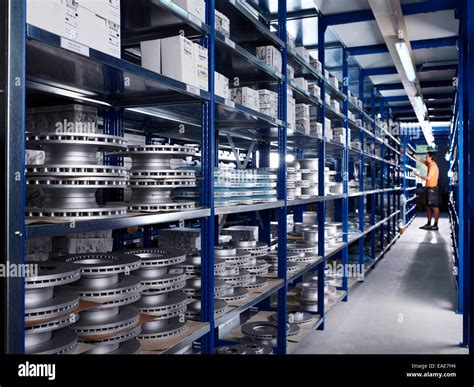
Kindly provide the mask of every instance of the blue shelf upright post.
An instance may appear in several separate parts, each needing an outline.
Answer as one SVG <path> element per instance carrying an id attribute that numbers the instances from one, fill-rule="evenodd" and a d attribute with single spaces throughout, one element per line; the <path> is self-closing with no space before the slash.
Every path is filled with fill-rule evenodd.
<path id="1" fill-rule="evenodd" d="M 365 255 L 364 246 L 365 236 L 362 236 L 359 240 L 358 248 L 359 246 L 359 281 L 363 282 L 365 270 Z M 363 234 L 365 230 L 365 196 L 361 195 L 359 197 L 359 229 Z M 361 151 L 359 163 L 360 163 L 359 170 L 359 191 L 364 192 L 365 166 L 365 159 L 364 152 Z M 364 70 L 360 69 L 359 72 L 359 98 L 362 102 L 362 111 L 365 107 L 365 75 Z M 364 150 L 365 142 L 365 135 L 364 131 L 360 131 L 360 139 L 361 149 Z M 361 118 L 364 124 L 367 118 L 362 113 Z"/>
<path id="2" fill-rule="evenodd" d="M 2 2 L 0 9 L 3 26 L 2 45 L 4 54 L 2 64 L 0 69 L 2 82 L 0 97 L 2 104 L 1 112 L 2 124 L 1 146 L 3 155 L 2 172 L 3 195 L 2 206 L 2 239 L 1 244 L 4 255 L 0 261 L 5 267 L 9 264 L 18 266 L 24 263 L 25 255 L 25 221 L 24 217 L 25 209 L 25 88 L 26 81 L 25 74 L 25 50 L 26 34 L 25 1 L 8 0 Z M 0 342 L 2 352 L 8 354 L 24 354 L 24 278 L 20 276 L 6 276 L 0 279 L 0 297 L 2 310 L 0 324 L 3 333 Z"/>
<path id="3" fill-rule="evenodd" d="M 324 316 L 325 314 L 324 303 L 325 265 L 326 267 L 325 248 L 325 232 L 326 210 L 326 201 L 321 201 L 317 203 L 318 237 L 318 253 L 322 258 L 322 264 L 318 266 L 318 313 L 323 321 L 317 329 L 323 330 L 325 325 Z M 323 102 L 320 109 L 320 115 L 322 126 L 322 139 L 318 140 L 319 147 L 318 148 L 318 191 L 319 196 L 325 196 L 325 187 L 324 183 L 325 177 L 324 172 L 325 168 L 326 150 L 326 144 L 325 105 Z M 318 21 L 318 57 L 322 67 L 322 74 L 324 79 L 325 68 L 325 34 L 327 27 L 323 16 L 319 16 Z M 321 83 L 321 101 L 325 101 L 326 86 L 325 79 Z"/>
<path id="4" fill-rule="evenodd" d="M 259 240 L 269 245 L 271 244 L 271 210 L 262 210 L 259 215 L 260 215 L 259 230 Z M 258 147 L 260 156 L 259 161 L 259 168 L 266 168 L 270 167 L 270 143 L 266 142 L 264 143 L 260 143 Z"/>
<path id="5" fill-rule="evenodd" d="M 376 200 L 378 196 L 377 194 L 370 195 L 371 204 L 370 221 L 371 225 L 375 225 L 375 219 L 377 204 Z M 375 262 L 376 255 L 375 250 L 376 246 L 375 241 L 375 237 L 377 229 L 370 232 L 370 246 L 371 256 L 372 262 Z M 375 88 L 372 84 L 371 91 L 371 117 L 374 122 L 376 122 L 375 95 L 376 97 Z M 375 189 L 375 177 L 376 179 L 375 168 L 376 164 L 374 158 L 371 158 L 370 164 L 371 180 L 371 189 Z M 375 129 L 373 133 L 376 133 Z"/>
<path id="6" fill-rule="evenodd" d="M 208 49 L 209 65 L 209 85 L 210 101 L 202 103 L 201 164 L 202 185 L 201 186 L 201 206 L 210 208 L 210 216 L 201 220 L 201 253 L 202 261 L 201 278 L 202 284 L 201 288 L 202 304 L 201 320 L 210 324 L 210 332 L 202 338 L 201 342 L 202 346 L 202 353 L 207 354 L 213 354 L 215 345 L 214 304 L 214 260 L 215 228 L 214 191 L 214 173 L 216 160 L 217 156 L 215 146 L 215 100 L 214 95 L 215 47 L 215 0 L 207 0 L 206 4 L 207 12 L 207 21 L 210 31 L 204 42 Z"/>
<path id="7" fill-rule="evenodd" d="M 282 56 L 282 66 L 284 77 L 279 83 L 278 88 L 279 107 L 278 111 L 279 117 L 283 124 L 278 127 L 278 150 L 279 158 L 278 181 L 278 199 L 284 201 L 284 206 L 278 209 L 278 277 L 284 281 L 284 285 L 278 292 L 278 303 L 277 307 L 278 325 L 278 340 L 277 354 L 286 354 L 287 336 L 287 258 L 286 249 L 287 251 L 287 203 L 286 168 L 287 134 L 287 82 L 286 78 L 287 60 L 287 33 L 286 22 L 287 7 L 286 0 L 278 0 L 278 36 L 283 42 L 283 46 L 281 50 Z"/>
<path id="8" fill-rule="evenodd" d="M 303 222 L 303 219 L 304 205 L 296 205 L 298 206 L 293 206 L 294 222 Z M 302 149 L 296 149 L 295 152 L 295 156 L 296 160 L 300 160 L 304 158 L 304 150 Z"/>
<path id="9" fill-rule="evenodd" d="M 385 219 L 390 213 L 390 203 L 389 194 L 382 191 L 381 196 L 380 194 L 381 200 L 380 206 L 382 219 Z M 389 219 L 386 226 L 383 223 L 380 228 L 379 239 L 381 246 L 381 250 L 384 251 L 384 242 L 386 238 L 388 244 L 390 241 L 390 219 Z M 384 161 L 381 164 L 380 185 L 380 189 L 384 190 L 385 186 L 384 182 L 387 175 L 389 167 Z M 379 110 L 382 127 L 385 121 L 384 110 L 384 101 L 382 96 L 380 96 L 380 112 Z M 385 144 L 380 144 L 380 156 L 383 161 L 385 158 Z M 387 197 L 387 203 L 385 200 Z"/>
<path id="10" fill-rule="evenodd" d="M 343 270 L 342 283 L 342 290 L 348 292 L 348 279 L 347 274 L 348 256 L 349 246 L 347 245 L 348 241 L 348 203 L 349 199 L 347 196 L 348 192 L 349 170 L 349 152 L 348 148 L 349 144 L 349 124 L 348 117 L 345 121 L 345 146 L 343 150 L 343 159 L 342 174 L 343 190 L 344 196 L 342 200 L 342 212 L 343 234 L 343 241 L 346 245 L 342 251 L 342 266 Z M 343 70 L 343 77 L 342 81 L 343 89 L 343 93 L 346 97 L 343 102 L 343 113 L 347 118 L 349 115 L 349 68 L 348 64 L 349 60 L 349 50 L 345 46 L 342 50 Z M 347 293 L 343 300 L 344 301 L 348 301 L 348 293 Z"/>

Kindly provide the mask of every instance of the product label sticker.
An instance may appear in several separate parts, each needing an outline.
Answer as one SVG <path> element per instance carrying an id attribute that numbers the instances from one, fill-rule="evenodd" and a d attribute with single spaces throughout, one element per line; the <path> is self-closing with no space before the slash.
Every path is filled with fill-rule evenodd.
<path id="1" fill-rule="evenodd" d="M 194 86 L 190 85 L 186 85 L 186 89 L 188 93 L 200 96 L 200 89 Z"/>
<path id="2" fill-rule="evenodd" d="M 226 99 L 225 101 L 225 105 L 232 108 L 235 108 L 235 102 Z"/>
<path id="3" fill-rule="evenodd" d="M 61 47 L 68 50 L 88 57 L 90 56 L 90 52 L 89 47 L 86 46 L 82 44 L 75 42 L 72 41 L 63 37 L 61 37 L 61 41 L 60 43 Z"/>

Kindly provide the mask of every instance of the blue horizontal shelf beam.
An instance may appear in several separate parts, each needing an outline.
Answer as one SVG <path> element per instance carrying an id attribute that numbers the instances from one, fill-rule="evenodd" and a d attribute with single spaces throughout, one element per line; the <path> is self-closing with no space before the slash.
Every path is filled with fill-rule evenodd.
<path id="1" fill-rule="evenodd" d="M 457 46 L 458 36 L 442 38 L 427 39 L 411 41 L 411 47 L 413 50 L 435 48 L 453 46 Z M 378 44 L 374 45 L 370 45 L 350 47 L 348 48 L 352 56 L 369 55 L 375 54 L 388 53 L 388 47 L 384 44 Z"/>
<path id="2" fill-rule="evenodd" d="M 434 81 L 421 81 L 420 84 L 421 88 L 423 88 L 448 87 L 453 86 L 453 84 L 452 80 L 438 80 Z M 378 84 L 374 86 L 380 91 L 396 90 L 400 90 L 404 89 L 404 87 L 402 83 L 390 83 L 386 84 Z"/>
<path id="3" fill-rule="evenodd" d="M 391 66 L 389 67 L 383 67 L 367 69 L 364 69 L 363 72 L 365 76 L 369 76 L 390 75 L 398 73 L 396 67 Z M 427 65 L 421 64 L 417 66 L 417 71 L 420 72 L 436 71 L 457 70 L 457 64 L 439 65 Z"/>

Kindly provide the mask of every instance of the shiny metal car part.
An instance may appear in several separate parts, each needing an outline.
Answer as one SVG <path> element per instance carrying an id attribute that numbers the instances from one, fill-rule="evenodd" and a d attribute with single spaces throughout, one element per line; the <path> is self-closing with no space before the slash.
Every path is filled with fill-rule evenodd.
<path id="1" fill-rule="evenodd" d="M 260 343 L 252 342 L 245 342 L 247 343 L 242 343 L 231 346 L 225 346 L 216 348 L 216 354 L 223 355 L 265 355 L 272 354 L 273 350 L 271 346 L 265 345 Z"/>
<path id="2" fill-rule="evenodd" d="M 186 318 L 193 320 L 200 320 L 201 316 L 201 300 L 196 300 L 187 305 Z M 224 315 L 228 310 L 228 305 L 226 301 L 218 299 L 214 299 L 214 316 L 216 319 Z"/>
<path id="3" fill-rule="evenodd" d="M 229 302 L 241 300 L 247 297 L 248 291 L 248 290 L 242 287 L 233 287 L 229 288 L 226 288 L 221 296 L 215 298 Z"/>
<path id="4" fill-rule="evenodd" d="M 28 166 L 26 173 L 26 186 L 30 195 L 39 189 L 42 193 L 38 200 L 33 201 L 35 206 L 28 206 L 25 211 L 26 216 L 33 219 L 51 220 L 59 218 L 63 220 L 82 218 L 113 217 L 124 215 L 126 211 L 126 206 L 98 206 L 96 199 L 96 191 L 100 188 L 123 188 L 127 185 L 128 177 L 126 168 L 118 166 L 106 166 L 98 164 L 96 156 L 98 151 L 107 151 L 120 150 L 126 148 L 126 141 L 123 137 L 91 133 L 66 133 L 54 133 L 32 134 L 26 136 L 27 149 L 39 149 L 45 151 L 45 160 L 42 166 Z"/>

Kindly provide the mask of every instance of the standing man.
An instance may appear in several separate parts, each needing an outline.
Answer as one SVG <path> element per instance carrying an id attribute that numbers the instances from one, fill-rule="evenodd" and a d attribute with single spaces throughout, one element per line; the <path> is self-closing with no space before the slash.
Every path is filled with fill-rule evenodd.
<path id="1" fill-rule="evenodd" d="M 426 192 L 426 204 L 425 202 L 427 217 L 427 224 L 419 228 L 422 229 L 436 231 L 438 230 L 439 210 L 438 188 L 439 170 L 437 163 L 435 161 L 435 152 L 427 152 L 424 160 L 417 156 L 414 152 L 407 150 L 407 153 L 415 158 L 418 162 L 423 163 L 427 166 L 427 176 L 421 176 L 417 170 L 414 174 L 426 182 L 425 186 Z M 434 215 L 434 223 L 432 226 L 431 221 Z"/>

